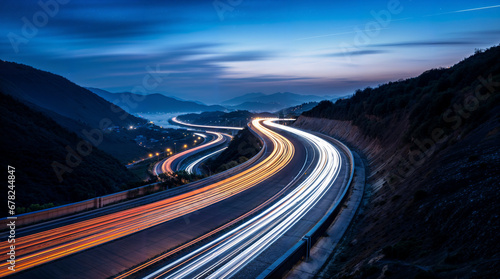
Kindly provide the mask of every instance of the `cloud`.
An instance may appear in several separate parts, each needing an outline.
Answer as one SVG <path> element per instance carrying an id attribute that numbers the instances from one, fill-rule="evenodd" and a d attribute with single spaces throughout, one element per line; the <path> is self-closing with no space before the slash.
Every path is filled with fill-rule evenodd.
<path id="1" fill-rule="evenodd" d="M 260 75 L 260 76 L 241 78 L 228 78 L 222 79 L 226 82 L 235 84 L 239 84 L 242 82 L 256 83 L 265 82 L 282 82 L 299 81 L 312 80 L 316 80 L 316 78 L 293 77 L 271 75 Z"/>
<path id="2" fill-rule="evenodd" d="M 500 29 L 492 29 L 488 30 L 475 30 L 471 32 L 466 32 L 464 33 L 462 32 L 458 34 L 465 34 L 470 36 L 474 36 L 480 38 L 484 38 L 484 36 L 487 36 L 487 38 L 494 38 L 492 39 L 499 38 L 500 36 Z"/>
<path id="3" fill-rule="evenodd" d="M 330 57 L 336 57 L 353 56 L 357 56 L 370 55 L 386 53 L 389 51 L 379 50 L 357 50 L 355 51 L 350 51 L 338 52 L 324 55 Z"/>
<path id="4" fill-rule="evenodd" d="M 125 21 L 119 20 L 107 20 L 83 18 L 56 18 L 53 24 L 49 25 L 49 27 L 54 34 L 61 35 L 72 38 L 93 39 L 127 39 L 145 36 L 162 29 L 170 29 L 169 32 L 172 33 L 174 29 L 168 27 L 174 24 L 174 21 L 169 22 L 163 21 L 161 26 L 159 22 L 148 20 L 140 20 L 142 21 L 132 20 Z"/>
<path id="5" fill-rule="evenodd" d="M 409 41 L 407 42 L 388 43 L 384 44 L 373 44 L 370 46 L 377 47 L 418 47 L 439 46 L 455 46 L 470 45 L 475 44 L 475 42 L 469 41 Z"/>
<path id="6" fill-rule="evenodd" d="M 198 60 L 198 62 L 207 63 L 211 63 L 232 62 L 255 61 L 258 61 L 267 59 L 274 56 L 272 52 L 262 51 L 247 51 L 245 52 L 237 52 L 225 55 L 222 55 L 214 57 L 214 58 Z"/>

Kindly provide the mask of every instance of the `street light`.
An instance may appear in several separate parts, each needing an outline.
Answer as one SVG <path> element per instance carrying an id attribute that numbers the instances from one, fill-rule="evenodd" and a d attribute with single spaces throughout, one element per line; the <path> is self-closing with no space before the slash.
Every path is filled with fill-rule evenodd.
<path id="1" fill-rule="evenodd" d="M 184 148 L 187 148 L 187 144 L 184 144 Z"/>

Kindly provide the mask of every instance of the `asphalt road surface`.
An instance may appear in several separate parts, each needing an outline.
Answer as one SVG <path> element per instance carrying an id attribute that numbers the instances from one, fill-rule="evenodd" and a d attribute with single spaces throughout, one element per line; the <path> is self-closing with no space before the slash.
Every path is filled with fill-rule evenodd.
<path id="1" fill-rule="evenodd" d="M 177 196 L 62 226 L 35 232 L 19 238 L 19 256 L 17 266 L 26 271 L 13 274 L 15 278 L 105 278 L 125 272 L 123 277 L 150 274 L 158 269 L 163 274 L 165 266 L 187 256 L 191 252 L 202 247 L 236 227 L 256 217 L 272 207 L 282 213 L 301 211 L 300 216 L 286 226 L 280 226 L 280 220 L 290 220 L 291 216 L 279 214 L 271 221 L 276 227 L 263 229 L 259 234 L 242 237 L 248 240 L 240 250 L 245 251 L 257 243 L 257 238 L 270 234 L 277 228 L 282 228 L 277 238 L 266 239 L 258 256 L 244 253 L 237 257 L 247 257 L 242 265 L 230 267 L 220 261 L 221 257 L 230 260 L 229 254 L 220 254 L 211 261 L 218 264 L 214 267 L 198 266 L 197 272 L 229 272 L 234 275 L 236 271 L 245 277 L 254 275 L 246 269 L 250 266 L 264 266 L 267 262 L 260 260 L 262 255 L 272 253 L 281 246 L 281 251 L 300 236 L 300 232 L 314 225 L 314 218 L 310 215 L 322 216 L 322 210 L 315 210 L 320 204 L 327 208 L 341 187 L 338 178 L 332 183 L 310 183 L 328 180 L 324 170 L 328 167 L 327 174 L 342 178 L 343 168 L 342 155 L 338 155 L 336 167 L 328 166 L 335 151 L 321 151 L 307 137 L 273 127 L 279 134 L 262 126 L 260 120 L 252 126 L 265 140 L 266 155 L 250 167 L 233 177 L 221 181 L 205 180 L 207 185 Z M 303 209 L 314 205 L 315 209 L 306 211 L 286 206 L 300 203 Z M 283 203 L 284 198 L 290 200 L 290 195 L 303 197 L 293 202 Z M 309 200 L 306 196 L 322 197 L 313 201 Z M 210 248 L 204 255 L 215 254 Z M 2 245 L 2 254 L 8 248 Z M 298 226 L 300 231 L 293 232 Z M 297 236 L 289 239 L 290 234 Z"/>

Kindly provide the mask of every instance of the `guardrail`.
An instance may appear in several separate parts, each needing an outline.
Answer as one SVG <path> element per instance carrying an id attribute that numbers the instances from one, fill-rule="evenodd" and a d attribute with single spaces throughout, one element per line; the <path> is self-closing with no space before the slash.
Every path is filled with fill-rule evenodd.
<path id="1" fill-rule="evenodd" d="M 316 243 L 340 212 L 342 204 L 347 200 L 348 196 L 347 194 L 350 189 L 354 175 L 354 158 L 350 149 L 338 140 L 316 133 L 318 135 L 336 143 L 336 145 L 346 153 L 350 162 L 350 176 L 347 185 L 341 195 L 341 197 L 330 209 L 327 213 L 309 232 L 305 234 L 303 238 L 257 277 L 257 279 L 280 278 L 294 266 L 298 262 L 303 259 L 308 259 L 311 247 Z"/>
<path id="2" fill-rule="evenodd" d="M 144 195 L 153 192 L 158 191 L 161 187 L 160 182 L 151 184 L 115 193 L 86 200 L 50 208 L 32 212 L 16 215 L 16 225 L 21 226 L 57 218 L 93 209 L 97 209 L 107 205 L 113 204 L 120 201 Z M 8 223 L 8 219 L 5 217 L 0 219 L 0 224 Z"/>
<path id="3" fill-rule="evenodd" d="M 100 208 L 109 205 L 159 191 L 161 188 L 161 182 L 157 182 L 151 184 L 98 197 L 82 201 L 59 206 L 32 212 L 16 215 L 16 226 L 23 226 L 41 222 L 91 210 Z M 257 154 L 245 162 L 235 167 L 215 175 L 218 179 L 222 180 L 229 177 L 253 164 L 263 156 L 265 151 L 263 138 L 251 129 L 250 130 L 257 135 L 263 146 Z M 161 194 L 161 198 L 166 198 L 174 196 L 197 189 L 205 180 L 214 178 L 213 176 L 199 180 L 195 182 L 161 192 L 156 194 Z M 6 228 L 6 224 L 10 221 L 6 216 L 0 219 L 0 226 Z"/>

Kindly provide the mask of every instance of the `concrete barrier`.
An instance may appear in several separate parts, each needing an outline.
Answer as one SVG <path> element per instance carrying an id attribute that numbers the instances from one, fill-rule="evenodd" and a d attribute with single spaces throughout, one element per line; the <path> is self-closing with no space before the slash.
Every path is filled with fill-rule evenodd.
<path id="1" fill-rule="evenodd" d="M 308 259 L 311 247 L 315 244 L 340 212 L 342 204 L 347 200 L 349 190 L 350 190 L 354 175 L 354 158 L 350 149 L 339 141 L 330 137 L 318 133 L 312 132 L 315 134 L 330 141 L 333 141 L 348 156 L 350 169 L 350 176 L 345 188 L 341 195 L 341 198 L 336 202 L 319 222 L 296 244 L 257 277 L 258 279 L 281 278 L 298 262 L 303 259 Z"/>
<path id="2" fill-rule="evenodd" d="M 59 206 L 37 211 L 16 215 L 16 226 L 24 226 L 70 215 L 94 209 L 98 209 L 109 205 L 139 197 L 162 190 L 161 182 L 151 184 L 115 193 L 82 201 Z M 265 153 L 265 148 L 261 148 L 258 154 L 245 162 L 235 167 L 215 175 L 220 180 L 230 177 L 257 162 Z M 188 192 L 198 188 L 201 183 L 208 179 L 212 179 L 214 177 L 208 177 L 198 181 L 168 190 L 161 198 L 166 198 Z M 0 227 L 5 229 L 10 220 L 5 217 L 0 219 Z M 250 129 L 259 139 L 264 146 L 264 140 L 259 134 Z"/>
<path id="3" fill-rule="evenodd" d="M 59 206 L 37 211 L 16 215 L 16 226 L 23 226 L 69 215 L 98 208 L 115 203 L 140 196 L 160 190 L 161 186 L 160 183 L 155 183 L 111 194 L 82 201 Z M 10 220 L 5 217 L 0 219 L 0 226 L 4 227 Z"/>

